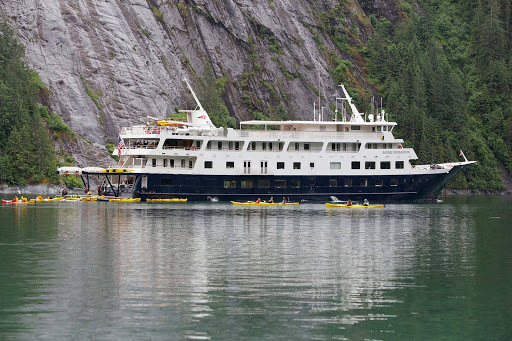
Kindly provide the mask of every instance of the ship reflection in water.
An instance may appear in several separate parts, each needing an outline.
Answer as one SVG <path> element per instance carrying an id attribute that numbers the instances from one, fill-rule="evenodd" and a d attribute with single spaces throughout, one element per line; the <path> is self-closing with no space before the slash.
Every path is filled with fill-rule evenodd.
<path id="1" fill-rule="evenodd" d="M 446 204 L 390 205 L 381 210 L 326 209 L 323 205 L 308 204 L 292 207 L 240 207 L 223 204 L 115 204 L 87 203 L 54 205 L 44 204 L 25 209 L 23 215 L 13 209 L 2 208 L 2 239 L 0 336 L 10 338 L 65 338 L 210 339 L 218 340 L 251 338 L 286 339 L 306 339 L 369 338 L 373 339 L 459 337 L 511 331 L 500 310 L 510 303 L 511 274 L 503 274 L 503 267 L 489 267 L 483 256 L 507 251 L 497 245 L 504 239 L 499 228 L 511 215 L 490 223 L 476 215 L 480 204 L 455 202 Z M 492 290 L 500 300 L 483 295 Z M 477 324 L 477 318 L 484 312 L 489 314 Z M 481 242 L 484 225 L 486 242 Z"/>

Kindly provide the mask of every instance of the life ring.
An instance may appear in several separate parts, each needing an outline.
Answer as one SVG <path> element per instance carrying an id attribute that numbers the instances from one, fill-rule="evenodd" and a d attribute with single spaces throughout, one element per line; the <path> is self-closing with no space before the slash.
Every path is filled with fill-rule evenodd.
<path id="1" fill-rule="evenodd" d="M 402 149 L 403 147 L 400 143 L 398 146 L 398 149 Z"/>
<path id="2" fill-rule="evenodd" d="M 196 150 L 196 146 L 192 146 L 191 149 L 193 151 L 195 151 Z"/>

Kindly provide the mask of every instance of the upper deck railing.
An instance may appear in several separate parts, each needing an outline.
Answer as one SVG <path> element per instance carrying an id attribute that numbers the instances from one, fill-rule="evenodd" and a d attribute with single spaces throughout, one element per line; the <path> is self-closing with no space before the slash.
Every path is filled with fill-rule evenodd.
<path id="1" fill-rule="evenodd" d="M 352 131 L 346 132 L 312 131 L 293 131 L 271 130 L 248 130 L 233 129 L 237 136 L 230 134 L 229 138 L 242 138 L 265 139 L 274 139 L 274 140 L 291 138 L 296 139 L 304 139 L 304 143 L 313 140 L 323 140 L 327 138 L 336 139 L 347 139 L 354 140 L 365 139 L 380 140 L 384 136 L 382 132 L 369 132 L 365 133 Z M 228 130 L 221 128 L 213 130 L 201 130 L 185 129 L 176 127 L 146 126 L 140 127 L 126 127 L 121 129 L 120 135 L 144 135 L 148 137 L 156 135 L 161 136 L 223 136 L 227 138 Z"/>

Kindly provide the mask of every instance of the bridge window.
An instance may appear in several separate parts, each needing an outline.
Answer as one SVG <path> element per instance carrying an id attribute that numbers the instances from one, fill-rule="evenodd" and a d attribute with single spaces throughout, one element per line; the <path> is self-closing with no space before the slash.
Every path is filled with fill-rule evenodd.
<path id="1" fill-rule="evenodd" d="M 390 169 L 391 167 L 391 162 L 387 161 L 382 161 L 380 164 L 380 168 L 383 169 Z"/>
<path id="2" fill-rule="evenodd" d="M 293 165 L 293 169 L 301 169 L 301 163 L 299 162 L 294 162 Z"/>
<path id="3" fill-rule="evenodd" d="M 277 162 L 277 169 L 285 169 L 285 163 L 283 162 Z"/>
<path id="4" fill-rule="evenodd" d="M 213 162 L 211 161 L 205 161 L 204 164 L 204 168 L 209 168 L 209 169 L 213 168 Z"/>
<path id="5" fill-rule="evenodd" d="M 230 169 L 234 168 L 234 162 L 230 161 L 229 161 L 227 162 L 226 163 L 226 168 Z"/>
<path id="6" fill-rule="evenodd" d="M 354 169 L 360 169 L 360 162 L 358 161 L 353 161 L 351 165 L 351 168 Z"/>
<path id="7" fill-rule="evenodd" d="M 375 167 L 375 162 L 371 162 L 371 161 L 369 162 L 365 162 L 365 169 L 375 169 L 376 165 Z"/>
<path id="8" fill-rule="evenodd" d="M 404 169 L 404 161 L 396 161 L 395 166 L 396 169 Z"/>

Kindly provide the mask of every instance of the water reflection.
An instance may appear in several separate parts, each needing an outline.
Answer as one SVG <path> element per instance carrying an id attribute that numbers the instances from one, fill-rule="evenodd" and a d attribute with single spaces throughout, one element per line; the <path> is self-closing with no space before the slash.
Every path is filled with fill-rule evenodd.
<path id="1" fill-rule="evenodd" d="M 435 205 L 390 205 L 381 210 L 357 210 L 327 209 L 321 205 L 302 205 L 298 207 L 237 207 L 224 204 L 144 204 L 64 203 L 60 205 L 46 204 L 24 210 L 1 209 L 0 220 L 10 228 L 2 231 L 2 294 L 1 327 L 9 326 L 4 335 L 30 337 L 37 335 L 47 338 L 162 338 L 237 339 L 241 338 L 310 339 L 414 337 L 415 322 L 451 334 L 448 326 L 440 328 L 446 309 L 457 309 L 466 304 L 477 288 L 468 281 L 475 277 L 477 239 L 473 206 L 462 203 Z M 468 314 L 450 316 L 452 321 L 465 323 L 474 318 L 470 310 Z"/>

